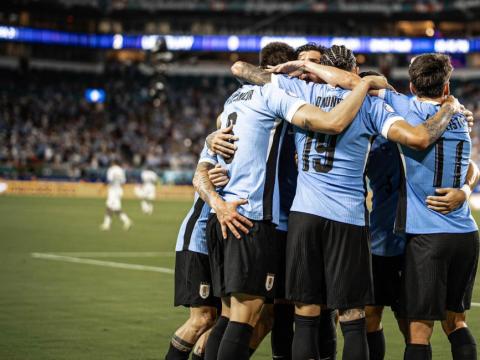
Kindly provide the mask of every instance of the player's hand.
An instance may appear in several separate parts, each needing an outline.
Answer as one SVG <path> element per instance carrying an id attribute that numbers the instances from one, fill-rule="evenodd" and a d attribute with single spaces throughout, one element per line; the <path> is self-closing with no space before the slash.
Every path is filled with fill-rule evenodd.
<path id="1" fill-rule="evenodd" d="M 427 207 L 430 209 L 445 215 L 456 209 L 461 206 L 467 199 L 465 192 L 457 188 L 440 188 L 436 190 L 437 196 L 428 196 L 426 200 Z"/>
<path id="2" fill-rule="evenodd" d="M 229 182 L 228 171 L 225 167 L 224 169 L 220 164 L 217 164 L 214 168 L 208 171 L 208 176 L 213 185 L 217 187 L 222 187 L 226 185 Z"/>
<path id="3" fill-rule="evenodd" d="M 450 95 L 447 96 L 446 95 L 442 103 L 442 106 L 447 106 L 445 105 L 451 106 L 453 110 L 455 113 L 459 113 L 463 111 L 465 109 L 454 96 Z"/>
<path id="4" fill-rule="evenodd" d="M 206 140 L 208 148 L 212 151 L 228 160 L 230 158 L 235 154 L 237 147 L 233 142 L 238 140 L 238 137 L 232 134 L 233 125 L 230 126 L 216 131 L 207 136 Z"/>
<path id="5" fill-rule="evenodd" d="M 291 74 L 301 70 L 302 73 L 305 65 L 305 61 L 303 60 L 293 60 L 295 61 L 290 61 L 285 63 L 274 66 L 267 66 L 266 72 L 275 73 Z"/>
<path id="6" fill-rule="evenodd" d="M 369 84 L 369 88 L 372 90 L 386 89 L 395 90 L 388 82 L 387 78 L 383 76 L 379 76 L 369 75 L 370 76 L 366 76 L 360 81 L 364 81 Z"/>
<path id="7" fill-rule="evenodd" d="M 241 236 L 237 229 L 238 229 L 246 234 L 249 232 L 249 228 L 253 227 L 253 223 L 248 219 L 237 212 L 237 207 L 244 204 L 249 202 L 245 199 L 242 199 L 230 202 L 220 201 L 215 205 L 214 209 L 216 213 L 219 222 L 221 226 L 223 238 L 227 240 L 227 227 L 237 239 L 241 239 Z"/>

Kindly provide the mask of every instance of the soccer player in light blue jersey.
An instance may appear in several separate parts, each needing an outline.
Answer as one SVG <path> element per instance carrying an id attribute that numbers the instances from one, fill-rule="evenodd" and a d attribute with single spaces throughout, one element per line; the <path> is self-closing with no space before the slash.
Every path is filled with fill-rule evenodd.
<path id="1" fill-rule="evenodd" d="M 470 307 L 479 254 L 478 228 L 466 202 L 452 212 L 445 214 L 433 211 L 431 207 L 439 206 L 434 202 L 426 203 L 424 198 L 435 194 L 435 190 L 440 187 L 463 188 L 468 194 L 471 188 L 466 184 L 471 148 L 471 142 L 465 117 L 456 114 L 439 140 L 423 151 L 418 152 L 402 147 L 403 175 L 406 179 L 405 192 L 400 201 L 400 212 L 395 226 L 409 235 L 406 247 L 404 276 L 401 300 L 401 310 L 404 316 L 409 319 L 409 340 L 405 352 L 405 360 L 431 359 L 430 339 L 435 320 L 442 320 L 442 326 L 450 341 L 453 359 L 477 359 L 476 343 L 466 324 L 465 313 Z M 448 56 L 439 54 L 426 54 L 414 58 L 409 68 L 410 88 L 417 98 L 411 98 L 391 91 L 381 92 L 385 100 L 401 113 L 407 115 L 411 125 L 422 124 L 438 112 L 442 99 L 450 93 L 449 80 L 453 69 Z"/>
<path id="2" fill-rule="evenodd" d="M 423 149 L 438 139 L 454 112 L 459 108 L 452 99 L 445 103 L 442 111 L 426 123 L 416 127 L 411 126 L 389 106 L 379 99 L 367 97 L 355 121 L 342 134 L 335 136 L 300 130 L 296 131 L 296 145 L 299 158 L 299 173 L 297 190 L 290 217 L 288 241 L 287 278 L 287 296 L 296 301 L 296 329 L 293 349 L 294 359 L 315 358 L 318 354 L 314 344 L 315 332 L 321 303 L 340 310 L 340 320 L 345 339 L 344 359 L 368 358 L 364 313 L 364 306 L 372 302 L 370 258 L 366 220 L 364 170 L 371 137 L 380 134 L 387 138 L 418 149 Z M 326 85 L 314 84 L 276 75 L 273 80 L 281 87 L 295 93 L 307 101 L 328 111 L 344 99 L 348 91 Z M 344 47 L 333 47 L 328 57 L 336 65 L 347 65 L 349 71 L 356 71 L 355 62 Z M 246 80 L 265 78 L 259 74 Z"/>
<path id="3" fill-rule="evenodd" d="M 233 124 L 233 131 L 239 138 L 235 155 L 231 161 L 226 161 L 219 157 L 220 163 L 228 169 L 231 179 L 222 190 L 221 194 L 217 194 L 207 175 L 210 165 L 202 167 L 200 162 L 194 178 L 194 184 L 201 197 L 212 207 L 216 214 L 207 223 L 207 237 L 213 282 L 214 293 L 222 296 L 222 306 L 230 308 L 230 319 L 218 351 L 218 359 L 248 359 L 248 342 L 265 298 L 273 295 L 275 275 L 275 255 L 273 239 L 274 224 L 278 223 L 273 204 L 273 198 L 278 145 L 281 133 L 282 119 L 302 128 L 334 134 L 341 132 L 349 125 L 362 103 L 368 88 L 386 86 L 385 80 L 379 77 L 368 77 L 354 89 L 347 100 L 327 113 L 272 85 L 260 86 L 245 85 L 234 93 L 226 102 L 222 116 L 222 128 Z"/>
<path id="4" fill-rule="evenodd" d="M 370 225 L 373 279 L 375 299 L 375 303 L 366 307 L 367 334 L 370 356 L 370 360 L 383 360 L 385 356 L 385 340 L 383 332 L 382 319 L 384 307 L 389 305 L 397 318 L 399 328 L 407 341 L 408 337 L 408 324 L 406 320 L 398 317 L 401 285 L 401 275 L 403 271 L 404 253 L 406 238 L 405 233 L 394 233 L 394 226 L 400 192 L 403 181 L 401 174 L 401 162 L 400 153 L 397 145 L 381 137 L 375 137 L 368 159 L 366 171 L 372 193 L 372 209 L 370 215 Z M 463 204 L 467 199 L 465 192 L 459 189 L 451 188 L 439 188 L 436 193 L 443 194 L 427 200 L 428 202 L 435 201 L 438 206 L 434 210 L 444 213 L 451 212 Z M 466 182 L 473 189 L 476 185 L 478 169 L 472 162 L 471 170 Z M 361 72 L 360 77 L 371 75 L 381 75 L 373 71 Z"/>
<path id="5" fill-rule="evenodd" d="M 187 321 L 175 331 L 170 343 L 168 352 L 165 358 L 167 360 L 186 360 L 200 336 L 212 327 L 217 317 L 217 308 L 220 302 L 213 294 L 210 268 L 206 238 L 206 225 L 211 209 L 196 193 L 194 203 L 181 225 L 177 238 L 176 249 L 174 306 L 187 306 L 190 310 L 190 315 Z M 200 157 L 200 161 L 208 161 L 214 166 L 217 162 L 216 156 L 209 154 L 205 145 Z"/>

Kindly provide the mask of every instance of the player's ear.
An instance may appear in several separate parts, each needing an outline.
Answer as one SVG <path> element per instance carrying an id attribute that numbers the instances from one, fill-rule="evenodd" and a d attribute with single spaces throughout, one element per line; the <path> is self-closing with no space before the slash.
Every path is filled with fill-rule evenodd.
<path id="1" fill-rule="evenodd" d="M 449 88 L 450 83 L 448 82 L 447 82 L 444 87 L 444 95 L 446 96 L 450 95 L 450 86 Z"/>
<path id="2" fill-rule="evenodd" d="M 413 84 L 410 82 L 409 84 L 410 92 L 414 95 L 416 95 L 416 90 Z"/>

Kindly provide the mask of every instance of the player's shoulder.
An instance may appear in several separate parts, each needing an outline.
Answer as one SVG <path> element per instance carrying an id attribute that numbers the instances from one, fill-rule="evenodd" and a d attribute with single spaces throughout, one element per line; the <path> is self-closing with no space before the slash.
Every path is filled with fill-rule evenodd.
<path id="1" fill-rule="evenodd" d="M 244 84 L 231 94 L 229 98 L 226 100 L 225 105 L 227 105 L 243 100 L 249 100 L 253 97 L 254 93 L 259 87 L 260 86 L 248 84 Z"/>

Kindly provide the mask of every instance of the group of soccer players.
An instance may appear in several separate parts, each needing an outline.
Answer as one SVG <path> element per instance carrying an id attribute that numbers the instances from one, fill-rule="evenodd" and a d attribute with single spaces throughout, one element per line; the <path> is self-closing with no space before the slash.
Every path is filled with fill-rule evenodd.
<path id="1" fill-rule="evenodd" d="M 327 49 L 308 44 L 295 50 L 283 43 L 271 43 L 261 50 L 259 67 L 238 61 L 232 68 L 233 74 L 245 84 L 229 97 L 217 121 L 218 130 L 207 138 L 193 181 L 197 193 L 194 204 L 183 222 L 177 239 L 175 275 L 175 304 L 190 307 L 190 317 L 173 335 L 165 360 L 188 359 L 193 348 L 192 359 L 248 359 L 265 336 L 272 330 L 272 355 L 274 359 L 335 359 L 337 320 L 344 338 L 343 359 L 384 359 L 385 343 L 381 321 L 384 306 L 391 306 L 406 342 L 404 360 L 432 359 L 430 340 L 435 320 L 439 320 L 451 344 L 453 359 L 476 359 L 476 343 L 466 324 L 466 311 L 470 306 L 479 253 L 478 229 L 471 215 L 467 200 L 479 179 L 479 169 L 470 161 L 471 143 L 469 135 L 473 115 L 449 95 L 449 80 L 453 69 L 447 55 L 427 54 L 414 58 L 409 69 L 412 98 L 394 91 L 384 77 L 371 73 L 360 74 L 353 53 L 342 45 Z M 366 208 L 367 176 L 373 195 L 371 213 Z"/>

